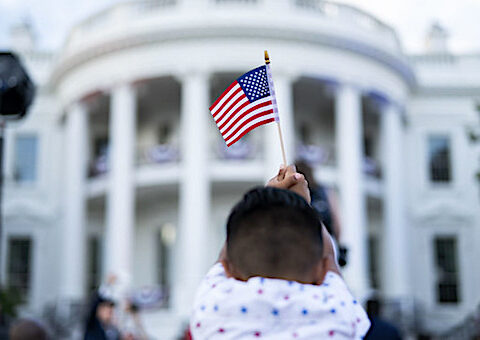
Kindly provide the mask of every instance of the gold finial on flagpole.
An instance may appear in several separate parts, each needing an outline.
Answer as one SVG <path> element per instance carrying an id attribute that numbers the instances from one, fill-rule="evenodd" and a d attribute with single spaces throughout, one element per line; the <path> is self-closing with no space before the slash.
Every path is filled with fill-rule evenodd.
<path id="1" fill-rule="evenodd" d="M 266 49 L 264 52 L 265 62 L 266 64 L 270 64 L 269 54 L 268 53 Z"/>

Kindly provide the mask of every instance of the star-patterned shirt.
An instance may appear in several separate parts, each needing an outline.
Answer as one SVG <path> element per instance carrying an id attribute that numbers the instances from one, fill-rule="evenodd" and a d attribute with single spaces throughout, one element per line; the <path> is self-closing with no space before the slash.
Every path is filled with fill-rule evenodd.
<path id="1" fill-rule="evenodd" d="M 222 264 L 217 263 L 210 270 L 198 290 L 190 323 L 193 340 L 214 339 L 324 339 L 362 339 L 371 325 L 364 310 L 351 294 L 341 277 L 332 272 L 328 272 L 322 285 L 302 284 L 298 282 L 258 277 L 251 278 L 245 282 L 226 277 Z"/>

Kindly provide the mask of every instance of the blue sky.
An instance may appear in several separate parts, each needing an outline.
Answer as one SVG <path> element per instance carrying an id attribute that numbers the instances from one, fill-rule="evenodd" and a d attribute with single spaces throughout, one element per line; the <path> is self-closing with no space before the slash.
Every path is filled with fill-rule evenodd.
<path id="1" fill-rule="evenodd" d="M 436 20 L 450 32 L 450 48 L 456 52 L 480 52 L 480 0 L 347 0 L 343 0 L 340 2 L 349 3 L 373 14 L 383 21 L 393 26 L 399 34 L 406 51 L 415 53 L 422 52 L 425 33 L 430 25 Z M 78 1 L 56 0 L 0 0 L 0 48 L 8 48 L 8 31 L 12 25 L 28 17 L 36 30 L 39 44 L 42 48 L 49 49 L 60 47 L 71 25 L 119 0 L 84 0 Z"/>

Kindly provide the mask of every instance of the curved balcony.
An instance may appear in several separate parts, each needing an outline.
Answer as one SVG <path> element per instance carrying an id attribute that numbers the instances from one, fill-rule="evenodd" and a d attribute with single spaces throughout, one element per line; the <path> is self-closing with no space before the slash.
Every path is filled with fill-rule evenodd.
<path id="1" fill-rule="evenodd" d="M 409 81 L 413 83 L 413 75 L 403 55 L 397 35 L 392 28 L 368 13 L 351 6 L 321 0 L 147 0 L 125 2 L 114 5 L 90 17 L 74 26 L 67 39 L 53 79 L 58 79 L 62 74 L 94 57 L 129 47 L 169 41 L 184 41 L 190 39 L 224 37 L 244 37 L 269 38 L 274 40 L 304 42 L 344 49 L 376 59 L 388 65 Z"/>
<path id="2" fill-rule="evenodd" d="M 292 10 L 294 15 L 313 18 L 317 25 L 317 29 L 322 23 L 337 26 L 332 28 L 341 28 L 340 32 L 347 28 L 358 34 L 358 29 L 363 32 L 376 35 L 376 38 L 381 40 L 382 44 L 393 50 L 401 48 L 395 32 L 392 28 L 370 14 L 352 6 L 323 0 L 281 0 L 269 1 L 247 0 L 194 0 L 200 4 L 190 6 L 190 2 L 178 0 L 142 0 L 140 1 L 131 1 L 117 4 L 98 13 L 75 25 L 68 38 L 65 48 L 66 52 L 73 50 L 92 38 L 98 37 L 100 30 L 105 35 L 111 34 L 116 29 L 127 33 L 127 28 L 140 29 L 140 21 L 150 20 L 154 17 L 164 17 L 164 21 L 157 24 L 156 26 L 167 23 L 167 18 L 173 18 L 190 10 L 200 8 L 207 9 L 211 17 L 226 11 L 230 11 L 232 8 L 254 12 L 259 14 L 273 12 L 278 16 L 283 15 L 292 18 Z M 241 21 L 251 24 L 252 20 L 242 20 L 249 17 L 243 17 Z M 234 18 L 230 14 L 229 19 Z"/>

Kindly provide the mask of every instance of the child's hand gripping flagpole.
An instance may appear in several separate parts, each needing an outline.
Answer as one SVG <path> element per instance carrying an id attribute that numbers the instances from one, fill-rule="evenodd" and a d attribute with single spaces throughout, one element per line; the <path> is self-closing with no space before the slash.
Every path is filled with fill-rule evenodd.
<path id="1" fill-rule="evenodd" d="M 281 148 L 282 153 L 283 163 L 285 167 L 287 166 L 287 162 L 282 132 L 281 129 L 279 116 L 278 111 L 278 107 L 274 85 L 272 76 L 270 68 L 270 61 L 269 56 L 267 50 L 265 50 L 264 53 L 265 57 L 265 61 L 270 92 L 273 98 L 272 100 L 273 104 L 273 108 L 278 130 Z"/>

